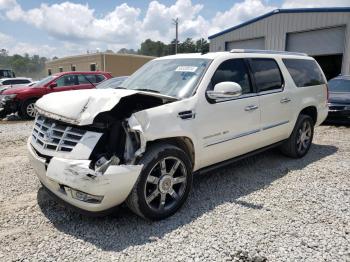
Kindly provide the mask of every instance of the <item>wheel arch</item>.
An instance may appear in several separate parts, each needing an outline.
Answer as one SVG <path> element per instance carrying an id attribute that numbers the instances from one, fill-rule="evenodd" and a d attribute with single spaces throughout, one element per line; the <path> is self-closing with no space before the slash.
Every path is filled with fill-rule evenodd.
<path id="1" fill-rule="evenodd" d="M 175 137 L 163 138 L 150 141 L 149 140 L 146 144 L 146 148 L 147 148 L 152 145 L 160 143 L 167 143 L 178 147 L 184 151 L 190 158 L 191 163 L 193 168 L 195 164 L 195 152 L 194 145 L 191 139 L 190 138 L 183 136 L 179 136 L 181 137 Z"/>
<path id="2" fill-rule="evenodd" d="M 300 111 L 299 115 L 304 114 L 302 115 L 307 115 L 311 117 L 314 123 L 314 126 L 317 122 L 317 119 L 318 115 L 317 108 L 314 106 L 308 106 L 306 107 Z"/>

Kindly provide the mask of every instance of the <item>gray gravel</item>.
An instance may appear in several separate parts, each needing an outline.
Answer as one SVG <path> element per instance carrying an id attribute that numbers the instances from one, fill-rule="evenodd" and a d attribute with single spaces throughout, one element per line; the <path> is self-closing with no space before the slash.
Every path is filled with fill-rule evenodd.
<path id="1" fill-rule="evenodd" d="M 350 128 L 323 126 L 316 129 L 314 144 L 306 157 L 300 160 L 295 160 L 284 157 L 274 150 L 245 160 L 232 166 L 195 178 L 193 192 L 184 208 L 174 216 L 164 221 L 151 223 L 140 219 L 123 207 L 113 216 L 102 218 L 90 218 L 76 214 L 57 204 L 42 190 L 26 157 L 25 142 L 30 133 L 32 122 L 12 122 L 5 124 L 0 122 L 0 150 L 1 154 L 0 171 L 0 261 L 117 261 L 299 261 L 350 261 Z"/>

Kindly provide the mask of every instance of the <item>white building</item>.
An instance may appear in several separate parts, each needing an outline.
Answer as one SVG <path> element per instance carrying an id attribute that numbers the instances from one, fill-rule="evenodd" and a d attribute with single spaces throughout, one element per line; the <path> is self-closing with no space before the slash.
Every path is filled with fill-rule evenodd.
<path id="1" fill-rule="evenodd" d="M 295 9 L 278 9 L 236 26 L 210 36 L 210 51 L 222 51 L 234 49 L 266 49 L 284 51 L 291 51 L 307 53 L 315 58 L 321 66 L 327 77 L 329 79 L 340 74 L 350 74 L 350 7 L 343 7 L 339 8 L 317 8 Z"/>

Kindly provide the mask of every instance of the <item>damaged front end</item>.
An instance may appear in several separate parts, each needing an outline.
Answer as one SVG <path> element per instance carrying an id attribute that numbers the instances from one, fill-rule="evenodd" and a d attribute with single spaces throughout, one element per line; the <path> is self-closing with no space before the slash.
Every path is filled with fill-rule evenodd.
<path id="1" fill-rule="evenodd" d="M 28 142 L 29 157 L 40 180 L 44 186 L 61 199 L 70 204 L 81 209 L 93 212 L 104 211 L 124 202 L 132 189 L 142 169 L 142 165 L 138 165 L 137 161 L 144 151 L 146 143 L 141 131 L 135 124 L 133 113 L 174 101 L 165 97 L 154 96 L 136 92 L 132 92 L 128 94 L 124 92 L 123 96 L 114 97 L 116 102 L 114 106 L 108 101 L 110 107 L 106 109 L 106 98 L 101 99 L 105 102 L 98 111 L 97 100 L 90 95 L 86 98 L 80 97 L 76 103 L 80 104 L 73 110 L 79 110 L 79 114 L 75 113 L 73 118 L 71 112 L 64 114 L 58 114 L 49 106 L 45 107 L 51 101 L 45 101 L 45 97 L 37 102 L 38 115 L 35 122 L 33 132 Z M 72 104 L 69 105 L 72 111 Z"/>

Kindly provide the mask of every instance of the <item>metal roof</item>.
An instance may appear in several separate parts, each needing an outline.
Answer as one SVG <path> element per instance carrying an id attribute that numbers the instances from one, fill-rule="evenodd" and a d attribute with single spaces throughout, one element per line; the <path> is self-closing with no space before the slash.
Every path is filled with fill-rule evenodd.
<path id="1" fill-rule="evenodd" d="M 208 39 L 212 39 L 219 36 L 235 30 L 253 23 L 276 14 L 285 13 L 310 13 L 317 12 L 321 13 L 330 12 L 350 12 L 350 7 L 332 7 L 330 8 L 306 8 L 286 9 L 276 9 L 263 15 L 257 17 L 240 24 L 222 31 L 213 35 L 209 36 Z"/>

